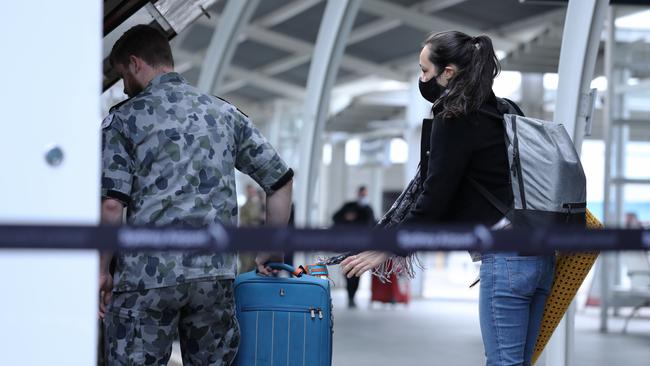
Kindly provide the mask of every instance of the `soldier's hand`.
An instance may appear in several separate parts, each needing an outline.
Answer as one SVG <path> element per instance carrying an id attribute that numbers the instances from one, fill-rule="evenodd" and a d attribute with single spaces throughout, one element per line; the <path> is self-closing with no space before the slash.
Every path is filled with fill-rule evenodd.
<path id="1" fill-rule="evenodd" d="M 283 253 L 271 252 L 259 252 L 256 257 L 255 261 L 257 266 L 258 273 L 265 275 L 271 275 L 278 272 L 277 270 L 274 270 L 265 265 L 270 262 L 278 262 L 282 263 L 284 261 L 284 257 Z"/>
<path id="2" fill-rule="evenodd" d="M 99 279 L 99 318 L 104 319 L 107 307 L 111 301 L 112 295 L 113 284 L 113 280 L 112 276 L 108 273 L 101 273 Z"/>

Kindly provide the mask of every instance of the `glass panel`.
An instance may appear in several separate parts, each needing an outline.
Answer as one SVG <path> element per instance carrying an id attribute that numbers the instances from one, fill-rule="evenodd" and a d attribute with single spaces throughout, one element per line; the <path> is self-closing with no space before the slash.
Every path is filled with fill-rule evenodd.
<path id="1" fill-rule="evenodd" d="M 626 146 L 626 153 L 625 170 L 626 178 L 646 179 L 650 178 L 650 142 L 646 141 L 637 141 L 633 142 L 628 142 Z"/>
<path id="2" fill-rule="evenodd" d="M 602 140 L 584 140 L 581 152 L 581 160 L 587 181 L 587 198 L 588 208 L 599 220 L 603 220 L 604 181 L 604 167 L 605 145 Z"/>
<path id="3" fill-rule="evenodd" d="M 625 186 L 624 193 L 623 216 L 623 222 L 625 226 L 632 226 L 641 224 L 646 227 L 650 225 L 650 185 L 645 185 L 631 184 Z"/>

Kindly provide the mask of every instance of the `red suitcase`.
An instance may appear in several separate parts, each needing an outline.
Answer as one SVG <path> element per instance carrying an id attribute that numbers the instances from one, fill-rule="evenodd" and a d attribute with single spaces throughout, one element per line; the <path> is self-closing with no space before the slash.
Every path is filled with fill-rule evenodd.
<path id="1" fill-rule="evenodd" d="M 401 303 L 408 304 L 410 300 L 410 290 L 409 279 L 404 277 L 399 277 L 392 273 L 389 278 L 390 282 L 382 283 L 376 276 L 372 276 L 371 289 L 372 294 L 371 299 L 372 302 L 378 301 L 384 303 Z"/>

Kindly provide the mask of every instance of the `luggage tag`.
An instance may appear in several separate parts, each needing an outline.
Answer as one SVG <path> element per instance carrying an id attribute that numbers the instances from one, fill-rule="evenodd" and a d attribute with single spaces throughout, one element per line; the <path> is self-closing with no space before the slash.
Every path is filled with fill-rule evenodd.
<path id="1" fill-rule="evenodd" d="M 328 279 L 329 275 L 328 269 L 326 265 L 322 264 L 314 264 L 310 265 L 300 266 L 300 267 L 303 271 L 305 274 L 320 278 L 327 279 Z"/>

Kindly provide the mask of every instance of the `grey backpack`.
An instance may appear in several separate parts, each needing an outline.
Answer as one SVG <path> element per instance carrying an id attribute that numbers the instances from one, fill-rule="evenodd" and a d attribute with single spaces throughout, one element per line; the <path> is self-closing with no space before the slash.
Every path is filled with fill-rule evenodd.
<path id="1" fill-rule="evenodd" d="M 510 100 L 497 98 L 499 111 L 504 125 L 513 199 L 511 206 L 503 203 L 484 187 L 473 179 L 469 179 L 475 188 L 504 215 L 504 219 L 495 225 L 495 229 L 506 227 L 511 225 L 515 227 L 534 227 L 567 224 L 584 226 L 586 221 L 586 178 L 578 154 L 570 137 L 562 124 L 526 117 L 516 104 Z"/>

